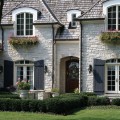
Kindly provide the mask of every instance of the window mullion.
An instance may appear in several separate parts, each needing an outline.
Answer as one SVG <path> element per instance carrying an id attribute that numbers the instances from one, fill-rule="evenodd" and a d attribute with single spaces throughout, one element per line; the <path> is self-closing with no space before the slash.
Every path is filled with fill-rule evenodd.
<path id="1" fill-rule="evenodd" d="M 116 7 L 116 30 L 118 30 L 118 4 Z"/>
<path id="2" fill-rule="evenodd" d="M 24 37 L 26 34 L 26 13 L 24 13 Z"/>
<path id="3" fill-rule="evenodd" d="M 23 76 L 25 76 L 22 78 L 27 79 L 27 67 L 25 65 L 23 68 L 24 74 Z"/>

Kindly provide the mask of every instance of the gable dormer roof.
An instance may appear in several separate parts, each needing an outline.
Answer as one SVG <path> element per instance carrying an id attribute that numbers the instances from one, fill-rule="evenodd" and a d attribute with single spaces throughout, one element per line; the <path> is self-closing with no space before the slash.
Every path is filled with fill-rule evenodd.
<path id="1" fill-rule="evenodd" d="M 12 17 L 12 12 L 15 8 L 16 9 L 23 7 L 26 7 L 36 9 L 39 13 L 39 11 L 41 12 L 41 16 L 39 20 L 33 21 L 35 23 L 60 23 L 53 15 L 47 7 L 42 0 L 24 0 L 14 1 L 8 0 L 4 0 L 4 3 L 2 15 L 3 15 L 2 17 L 1 24 L 13 24 Z"/>

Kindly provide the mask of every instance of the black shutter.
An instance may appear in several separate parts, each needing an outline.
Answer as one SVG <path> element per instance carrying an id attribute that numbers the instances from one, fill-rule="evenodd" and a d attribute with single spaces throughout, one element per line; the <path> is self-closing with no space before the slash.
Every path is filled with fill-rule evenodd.
<path id="1" fill-rule="evenodd" d="M 7 87 L 9 87 L 13 85 L 13 62 L 12 61 L 4 60 L 4 85 L 5 89 Z"/>
<path id="2" fill-rule="evenodd" d="M 105 85 L 104 87 L 105 79 L 105 61 L 103 60 L 98 59 L 94 59 L 94 92 L 98 94 L 103 94 L 104 93 L 104 89 Z"/>
<path id="3" fill-rule="evenodd" d="M 36 61 L 34 64 L 34 89 L 37 90 L 44 90 L 44 60 L 38 60 L 40 61 Z"/>

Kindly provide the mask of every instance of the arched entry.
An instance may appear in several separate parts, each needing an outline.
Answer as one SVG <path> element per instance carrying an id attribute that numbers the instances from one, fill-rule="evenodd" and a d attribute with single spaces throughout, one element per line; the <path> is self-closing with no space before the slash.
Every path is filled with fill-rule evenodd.
<path id="1" fill-rule="evenodd" d="M 71 59 L 67 61 L 66 62 L 66 86 L 65 84 L 66 88 L 65 90 L 67 93 L 71 92 L 75 92 L 73 91 L 77 88 L 79 88 L 79 60 L 77 59 Z"/>

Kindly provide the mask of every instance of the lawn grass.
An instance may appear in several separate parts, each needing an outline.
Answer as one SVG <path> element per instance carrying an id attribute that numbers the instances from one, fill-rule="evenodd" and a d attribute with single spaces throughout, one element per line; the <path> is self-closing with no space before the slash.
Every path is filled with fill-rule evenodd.
<path id="1" fill-rule="evenodd" d="M 92 109 L 88 108 L 87 109 L 81 110 L 77 112 L 74 112 L 73 114 L 65 116 L 59 115 L 42 114 L 40 113 L 32 113 L 16 112 L 0 112 L 0 120 L 120 120 L 120 109 L 111 109 L 113 108 L 107 109 L 102 109 L 104 108 L 100 109 L 96 108 Z"/>

